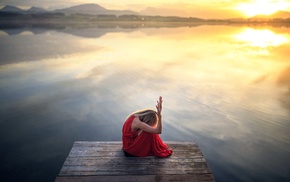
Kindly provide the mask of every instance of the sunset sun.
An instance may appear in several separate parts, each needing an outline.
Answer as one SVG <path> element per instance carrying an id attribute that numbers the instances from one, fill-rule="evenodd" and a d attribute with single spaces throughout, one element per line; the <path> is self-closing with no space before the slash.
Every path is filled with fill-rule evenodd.
<path id="1" fill-rule="evenodd" d="M 274 13 L 280 10 L 285 10 L 289 7 L 289 3 L 283 0 L 252 0 L 251 2 L 247 3 L 243 3 L 238 5 L 237 8 L 238 10 L 242 11 L 245 15 L 250 17 L 253 16 L 261 14 L 265 15 L 269 15 Z"/>

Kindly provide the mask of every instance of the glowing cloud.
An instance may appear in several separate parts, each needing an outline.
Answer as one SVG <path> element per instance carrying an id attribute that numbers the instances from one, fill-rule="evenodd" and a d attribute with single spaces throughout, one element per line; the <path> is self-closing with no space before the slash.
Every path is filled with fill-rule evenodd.
<path id="1" fill-rule="evenodd" d="M 249 3 L 242 3 L 237 5 L 236 9 L 241 11 L 248 16 L 254 16 L 259 14 L 268 15 L 269 15 L 276 12 L 280 10 L 286 10 L 289 8 L 290 4 L 290 3 L 283 0 L 253 0 Z"/>

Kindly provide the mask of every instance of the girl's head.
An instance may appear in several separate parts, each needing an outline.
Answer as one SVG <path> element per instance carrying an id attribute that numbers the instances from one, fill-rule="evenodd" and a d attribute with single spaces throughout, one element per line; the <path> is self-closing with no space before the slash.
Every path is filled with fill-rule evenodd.
<path id="1" fill-rule="evenodd" d="M 137 111 L 132 114 L 132 115 L 137 116 L 139 117 L 140 121 L 141 121 L 151 126 L 157 125 L 156 124 L 158 119 L 156 111 L 151 109 L 146 109 L 138 111 Z"/>

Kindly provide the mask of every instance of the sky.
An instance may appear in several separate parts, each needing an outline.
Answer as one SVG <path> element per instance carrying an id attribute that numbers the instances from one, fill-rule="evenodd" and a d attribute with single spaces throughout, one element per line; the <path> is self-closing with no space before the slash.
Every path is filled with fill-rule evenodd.
<path id="1" fill-rule="evenodd" d="M 143 14 L 150 15 L 175 16 L 191 17 L 210 18 L 228 18 L 249 17 L 254 16 L 257 14 L 269 14 L 274 12 L 278 10 L 290 11 L 290 0 L 193 0 L 189 1 L 173 0 L 140 0 L 136 1 L 126 0 L 79 0 L 64 0 L 60 1 L 52 0 L 0 0 L 0 6 L 9 5 L 20 6 L 18 7 L 26 8 L 34 6 L 45 8 L 50 10 L 55 9 L 63 8 L 81 4 L 93 3 L 98 4 L 108 9 L 121 10 L 130 10 L 139 12 Z"/>

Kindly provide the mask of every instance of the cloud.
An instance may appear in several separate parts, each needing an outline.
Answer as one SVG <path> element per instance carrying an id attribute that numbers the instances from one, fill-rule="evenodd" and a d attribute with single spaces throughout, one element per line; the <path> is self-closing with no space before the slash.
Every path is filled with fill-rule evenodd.
<path id="1" fill-rule="evenodd" d="M 177 9 L 158 8 L 152 7 L 147 7 L 147 8 L 139 12 L 142 13 L 140 14 L 155 16 L 157 15 L 162 16 L 182 16 L 186 17 L 190 15 L 185 11 Z"/>
<path id="2" fill-rule="evenodd" d="M 205 2 L 180 3 L 161 3 L 163 4 L 148 7 L 142 11 L 141 10 L 141 14 L 152 15 L 173 16 L 195 17 L 204 18 L 231 18 L 240 17 L 243 15 L 239 12 L 237 11 L 232 7 L 234 7 L 236 3 L 232 2 L 231 3 L 227 2 L 220 1 L 212 2 L 209 3 L 205 1 Z"/>

